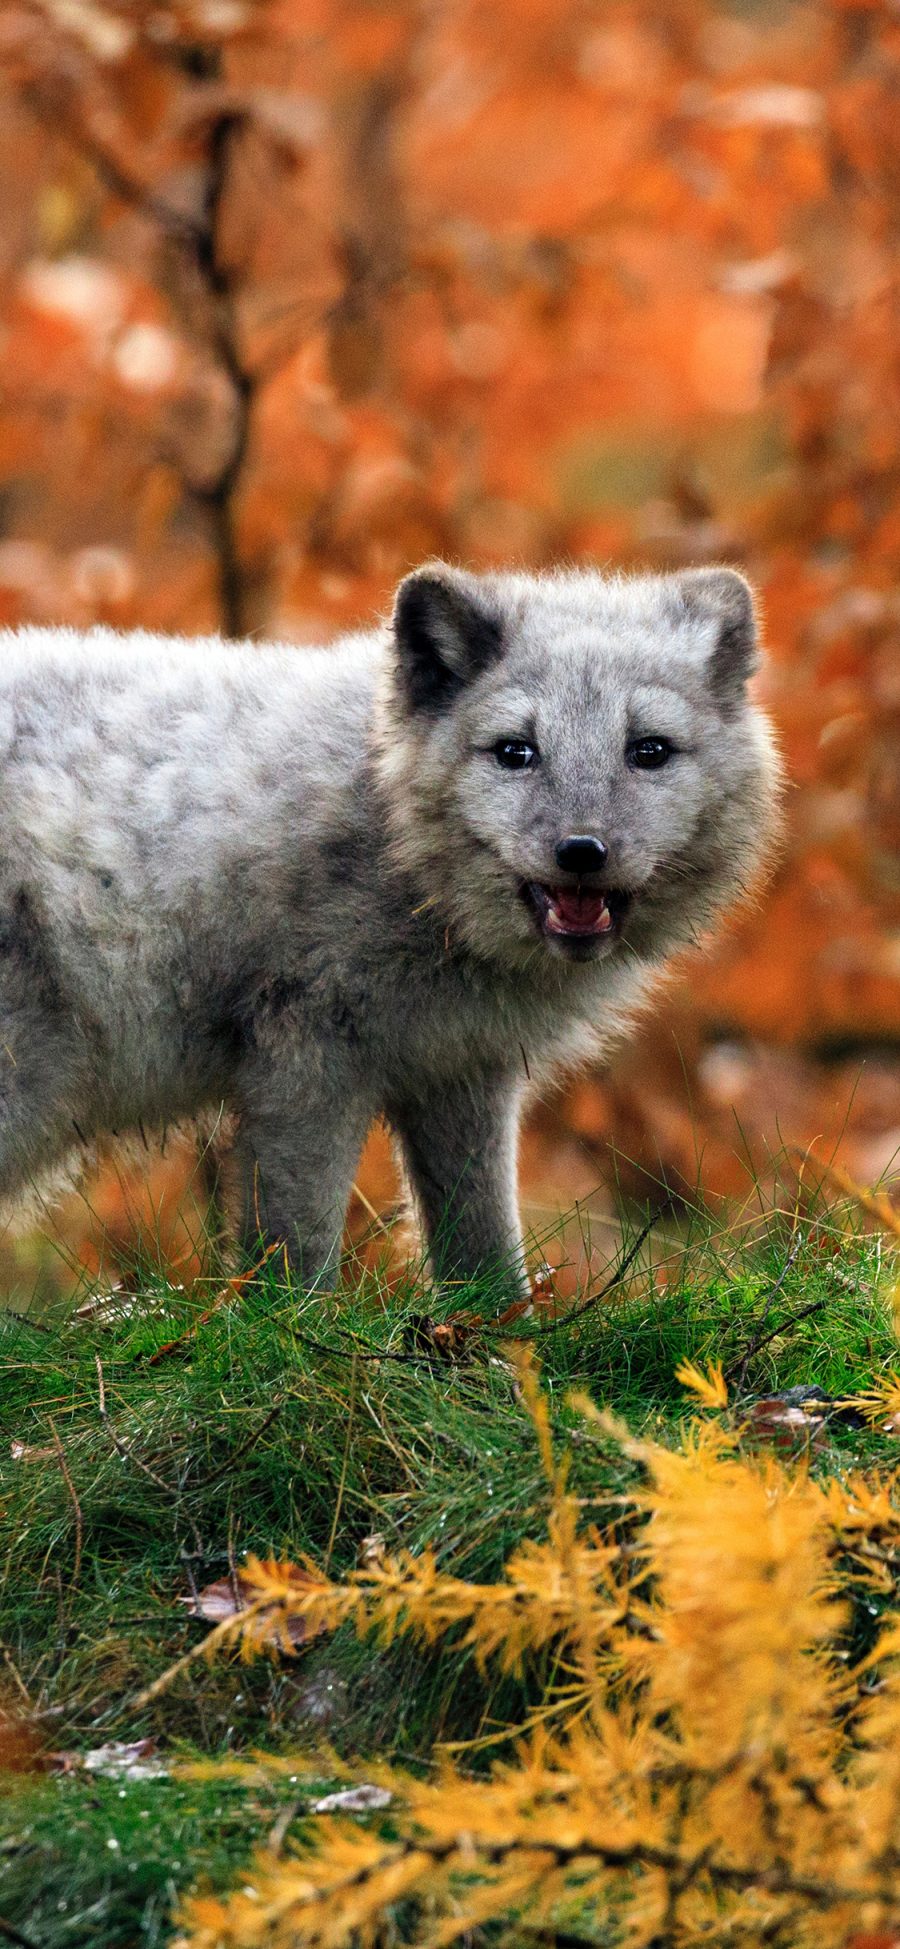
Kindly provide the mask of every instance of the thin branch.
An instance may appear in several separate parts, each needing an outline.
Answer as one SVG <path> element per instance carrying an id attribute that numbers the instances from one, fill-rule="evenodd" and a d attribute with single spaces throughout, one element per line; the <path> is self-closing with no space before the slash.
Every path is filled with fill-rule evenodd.
<path id="1" fill-rule="evenodd" d="M 747 1362 L 778 1337 L 792 1330 L 806 1319 L 826 1309 L 827 1301 L 821 1299 L 812 1302 L 795 1312 L 779 1319 L 769 1330 L 752 1341 L 746 1355 Z M 734 1363 L 725 1373 L 723 1377 L 727 1381 L 735 1370 Z"/>
<path id="2" fill-rule="evenodd" d="M 235 1467 L 258 1443 L 283 1410 L 287 1397 L 280 1397 L 273 1405 L 258 1426 L 232 1454 L 217 1468 L 193 1483 L 189 1492 L 194 1493 L 204 1491 L 227 1476 Z"/>
<path id="3" fill-rule="evenodd" d="M 564 1327 L 581 1319 L 592 1310 L 620 1284 L 634 1262 L 656 1222 L 654 1217 L 645 1224 L 612 1275 L 596 1293 L 590 1296 L 577 1307 L 561 1316 L 539 1332 L 536 1337 L 540 1340 Z"/>
<path id="4" fill-rule="evenodd" d="M 196 320 L 192 321 L 199 337 L 204 338 L 230 388 L 232 427 L 226 453 L 213 479 L 198 487 L 182 476 L 183 488 L 207 514 L 216 564 L 222 628 L 231 637 L 246 635 L 250 625 L 247 575 L 240 554 L 237 519 L 237 496 L 249 449 L 253 412 L 262 380 L 243 357 L 233 274 L 222 253 L 221 222 L 229 188 L 233 153 L 247 123 L 247 111 L 230 106 L 213 119 L 209 127 L 205 191 L 201 216 L 179 210 L 135 173 L 69 102 L 59 99 L 59 91 L 35 81 L 22 90 L 26 104 L 39 119 L 56 127 L 92 167 L 101 183 L 117 198 L 156 225 L 163 237 L 180 251 L 198 277 L 205 297 L 209 323 L 206 329 Z"/>
<path id="5" fill-rule="evenodd" d="M 201 1313 L 191 1326 L 173 1340 L 165 1342 L 149 1356 L 148 1365 L 153 1366 L 171 1356 L 173 1352 L 195 1336 L 220 1310 L 243 1292 L 252 1283 L 274 1255 L 283 1248 L 277 1240 L 266 1248 L 257 1262 L 245 1272 L 228 1280 L 211 1305 Z"/>
<path id="6" fill-rule="evenodd" d="M 375 1362 L 385 1360 L 415 1367 L 427 1366 L 433 1368 L 437 1359 L 444 1359 L 437 1352 L 416 1354 L 366 1345 L 355 1339 L 345 1346 L 327 1345 L 308 1333 L 302 1332 L 295 1335 L 300 1345 L 306 1346 L 317 1352 L 350 1361 L 361 1359 Z"/>
<path id="7" fill-rule="evenodd" d="M 194 498 L 208 511 L 218 568 L 219 593 L 223 627 L 228 636 L 246 635 L 249 625 L 246 575 L 240 558 L 236 514 L 236 493 L 248 455 L 252 418 L 259 386 L 258 377 L 245 360 L 240 341 L 233 274 L 222 253 L 220 231 L 222 214 L 228 191 L 232 154 L 246 126 L 246 115 L 232 108 L 218 115 L 210 126 L 207 175 L 203 220 L 190 240 L 194 261 L 209 298 L 213 320 L 212 346 L 231 387 L 234 424 L 229 450 L 213 482 L 193 490 Z"/>
<path id="8" fill-rule="evenodd" d="M 763 1330 L 770 1315 L 773 1302 L 783 1287 L 786 1279 L 795 1262 L 804 1243 L 804 1234 L 799 1230 L 794 1233 L 790 1248 L 776 1279 L 763 1296 L 763 1308 L 756 1321 L 756 1329 L 745 1349 L 725 1371 L 723 1377 L 727 1383 L 734 1377 L 739 1389 L 743 1386 L 750 1360 L 781 1331 L 783 1322 L 765 1334 Z M 795 1317 L 806 1317 L 805 1313 Z"/>
<path id="9" fill-rule="evenodd" d="M 538 1859 L 552 1869 L 562 1870 L 591 1863 L 618 1873 L 653 1868 L 677 1878 L 681 1890 L 708 1880 L 712 1888 L 799 1896 L 813 1909 L 824 1910 L 846 1904 L 860 1906 L 873 1902 L 872 1887 L 845 1886 L 795 1872 L 780 1862 L 768 1868 L 715 1860 L 709 1843 L 696 1853 L 686 1855 L 678 1849 L 639 1840 L 619 1845 L 583 1835 L 569 1843 L 555 1843 L 536 1834 L 480 1844 L 477 1835 L 469 1831 L 463 1840 L 455 1836 L 439 1841 L 420 1834 L 387 1846 L 375 1860 L 370 1858 L 301 1902 L 308 1915 L 316 1905 L 334 1914 L 334 1904 L 348 1891 L 364 1888 L 389 1866 L 419 1856 L 424 1868 L 451 1870 L 458 1860 L 468 1875 L 481 1862 L 497 1868 L 521 1854 L 537 1869 Z M 142 1705 L 153 1691 L 152 1686 L 135 1704 Z M 220 1625 L 206 1643 L 224 1632 Z"/>

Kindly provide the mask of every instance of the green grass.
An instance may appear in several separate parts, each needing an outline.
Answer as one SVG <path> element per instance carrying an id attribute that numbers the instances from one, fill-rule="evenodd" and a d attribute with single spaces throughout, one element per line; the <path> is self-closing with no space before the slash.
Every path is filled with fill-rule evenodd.
<path id="1" fill-rule="evenodd" d="M 355 1565 L 363 1539 L 377 1532 L 388 1549 L 432 1547 L 460 1575 L 493 1578 L 518 1539 L 543 1532 L 547 1493 L 508 1355 L 511 1334 L 488 1324 L 459 1363 L 421 1353 L 421 1312 L 494 1311 L 490 1293 L 466 1291 L 438 1303 L 413 1287 L 386 1301 L 373 1279 L 337 1300 L 299 1296 L 269 1272 L 203 1323 L 201 1299 L 174 1292 L 148 1272 L 140 1310 L 110 1324 L 45 1315 L 0 1324 L 0 1494 L 4 1541 L 0 1572 L 0 1631 L 7 1673 L 0 1702 L 29 1704 L 46 1746 L 70 1752 L 150 1733 L 167 1756 L 309 1751 L 327 1741 L 345 1756 L 381 1753 L 425 1766 L 437 1741 L 477 1737 L 519 1717 L 549 1678 L 538 1663 L 516 1682 L 482 1674 L 452 1643 L 429 1653 L 404 1642 L 389 1651 L 344 1632 L 291 1662 L 193 1664 L 162 1699 L 137 1712 L 134 1697 L 203 1635 L 178 1598 L 220 1576 L 246 1552 L 309 1554 L 338 1572 Z M 735 1367 L 761 1330 L 779 1329 L 749 1362 L 742 1386 L 747 1395 L 809 1382 L 836 1394 L 858 1392 L 898 1359 L 894 1332 L 878 1293 L 879 1241 L 847 1230 L 847 1215 L 819 1212 L 790 1263 L 790 1222 L 779 1215 L 745 1236 L 694 1224 L 651 1250 L 670 1282 L 659 1291 L 646 1251 L 636 1276 L 581 1318 L 550 1333 L 520 1322 L 515 1337 L 536 1336 L 555 1423 L 572 1447 L 574 1486 L 597 1521 L 614 1520 L 637 1470 L 611 1443 L 585 1438 L 564 1400 L 571 1385 L 585 1387 L 637 1430 L 673 1440 L 689 1406 L 673 1372 L 683 1358 Z M 284 1809 L 302 1815 L 303 1788 L 170 1779 L 119 1784 L 75 1771 L 61 1777 L 11 1776 L 0 1806 L 0 1918 L 39 1948 L 143 1949 L 168 1940 L 177 1892 L 200 1881 L 223 1887 Z M 884 1436 L 837 1425 L 812 1464 L 823 1471 L 890 1464 Z"/>
<path id="2" fill-rule="evenodd" d="M 42 1949 L 95 1949 L 156 1949 L 171 1939 L 173 1909 L 184 1886 L 228 1886 L 254 1846 L 267 1843 L 277 1823 L 292 1840 L 302 1832 L 302 1808 L 312 1789 L 286 1779 L 249 1787 L 234 1781 L 188 1782 L 175 1778 L 121 1784 L 113 1780 L 73 1777 L 15 1784 L 5 1797 L 0 1828 L 0 1940 L 5 1920 Z"/>

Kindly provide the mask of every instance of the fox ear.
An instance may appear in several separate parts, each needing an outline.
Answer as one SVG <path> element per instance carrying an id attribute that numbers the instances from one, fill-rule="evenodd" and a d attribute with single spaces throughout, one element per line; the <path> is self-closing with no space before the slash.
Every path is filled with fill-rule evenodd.
<path id="1" fill-rule="evenodd" d="M 502 654 L 502 624 L 482 586 L 475 577 L 437 562 L 415 571 L 402 581 L 396 593 L 393 620 L 400 672 L 408 702 L 414 711 L 437 712 L 452 700 L 463 687 Z"/>
<path id="2" fill-rule="evenodd" d="M 750 585 L 740 573 L 728 568 L 712 568 L 685 572 L 677 578 L 684 608 L 691 618 L 709 625 L 713 638 L 709 670 L 712 687 L 724 698 L 737 696 L 759 663 L 758 629 L 754 597 Z"/>

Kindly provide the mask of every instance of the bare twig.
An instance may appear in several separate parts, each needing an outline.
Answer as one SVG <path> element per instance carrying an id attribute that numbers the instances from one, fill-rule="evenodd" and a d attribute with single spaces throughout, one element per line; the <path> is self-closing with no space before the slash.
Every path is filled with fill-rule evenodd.
<path id="1" fill-rule="evenodd" d="M 202 1612 L 201 1598 L 193 1569 L 193 1555 L 182 1547 L 179 1552 L 180 1559 L 184 1568 L 196 1614 L 201 1616 Z"/>
<path id="2" fill-rule="evenodd" d="M 614 1272 L 595 1294 L 591 1295 L 577 1307 L 562 1315 L 540 1331 L 537 1337 L 541 1339 L 581 1319 L 592 1310 L 620 1284 L 636 1259 L 642 1246 L 656 1223 L 656 1219 L 650 1219 L 643 1227 Z"/>
<path id="3" fill-rule="evenodd" d="M 225 451 L 213 477 L 200 485 L 188 479 L 182 468 L 182 487 L 206 512 L 216 562 L 221 626 L 228 636 L 243 636 L 250 630 L 249 581 L 240 553 L 237 525 L 237 499 L 249 448 L 253 410 L 264 375 L 253 370 L 242 350 L 235 275 L 225 256 L 222 241 L 223 214 L 231 184 L 234 153 L 248 121 L 248 111 L 231 103 L 211 119 L 208 130 L 204 197 L 199 215 L 180 209 L 144 180 L 80 110 L 76 94 L 45 71 L 23 89 L 23 100 L 40 120 L 60 132 L 89 164 L 108 191 L 151 223 L 194 276 L 203 301 L 188 312 L 191 329 L 211 354 L 227 382 L 231 401 L 231 428 Z"/>
<path id="4" fill-rule="evenodd" d="M 149 1358 L 148 1365 L 155 1366 L 192 1338 L 226 1305 L 250 1285 L 274 1255 L 282 1249 L 280 1241 L 276 1241 L 267 1247 L 258 1261 L 247 1271 L 228 1280 L 210 1306 L 203 1311 L 189 1328 L 173 1340 L 163 1343 Z"/>
<path id="5" fill-rule="evenodd" d="M 285 1404 L 285 1397 L 280 1397 L 273 1405 L 255 1430 L 227 1459 L 224 1463 L 194 1483 L 193 1491 L 204 1490 L 228 1475 L 234 1468 L 258 1443 L 282 1411 Z"/>
<path id="6" fill-rule="evenodd" d="M 228 1524 L 227 1551 L 228 1557 L 228 1577 L 232 1598 L 236 1612 L 242 1611 L 243 1603 L 240 1588 L 240 1578 L 235 1554 L 234 1541 L 234 1509 L 229 1507 Z"/>
<path id="7" fill-rule="evenodd" d="M 233 421 L 231 442 L 216 476 L 203 487 L 193 489 L 194 497 L 208 512 L 218 571 L 219 597 L 223 628 L 228 636 L 244 636 L 250 627 L 247 579 L 240 557 L 237 533 L 237 491 L 247 456 L 259 380 L 243 354 L 238 321 L 234 275 L 224 256 L 221 241 L 221 218 L 228 191 L 233 154 L 246 126 L 246 115 L 233 107 L 220 113 L 210 124 L 206 188 L 202 221 L 189 242 L 195 265 L 210 304 L 212 348 L 231 388 Z"/>
<path id="8" fill-rule="evenodd" d="M 299 1343 L 317 1352 L 350 1361 L 358 1359 L 373 1361 L 388 1361 L 415 1367 L 434 1366 L 437 1352 L 424 1352 L 419 1354 L 366 1345 L 355 1339 L 345 1346 L 329 1345 L 304 1332 L 295 1335 Z"/>
<path id="9" fill-rule="evenodd" d="M 179 1492 L 153 1470 L 151 1466 L 133 1453 L 130 1447 L 119 1436 L 109 1420 L 106 1405 L 105 1385 L 101 1360 L 99 1355 L 95 1354 L 95 1362 L 98 1378 L 99 1414 L 104 1428 L 109 1439 L 120 1458 L 129 1462 L 148 1478 L 157 1487 L 163 1490 L 168 1497 L 176 1498 Z"/>
<path id="10" fill-rule="evenodd" d="M 764 1334 L 752 1341 L 746 1355 L 746 1363 L 775 1339 L 792 1330 L 806 1319 L 824 1310 L 827 1304 L 826 1300 L 816 1300 L 779 1320 Z M 734 1366 L 725 1371 L 724 1377 L 727 1381 L 734 1372 Z M 743 1357 L 740 1364 L 743 1369 L 744 1362 Z"/>
<path id="11" fill-rule="evenodd" d="M 355 1339 L 348 1345 L 328 1345 L 305 1331 L 299 1331 L 296 1336 L 299 1342 L 317 1352 L 351 1361 L 357 1358 L 373 1361 L 385 1360 L 412 1366 L 433 1365 L 435 1356 L 431 1353 L 420 1354 L 366 1345 Z M 589 1296 L 581 1305 L 562 1315 L 548 1326 L 539 1330 L 535 1337 L 539 1340 L 585 1316 L 621 1283 L 637 1257 L 656 1220 L 651 1218 L 642 1228 L 613 1274 L 595 1294 Z M 500 1340 L 523 1337 L 520 1331 L 513 1335 L 499 1334 Z M 485 1319 L 484 1326 L 489 1327 L 491 1323 Z"/>
<path id="12" fill-rule="evenodd" d="M 743 1386 L 747 1369 L 752 1358 L 783 1329 L 781 1323 L 768 1332 L 763 1332 L 773 1304 L 799 1254 L 804 1242 L 803 1232 L 796 1230 L 787 1255 L 776 1279 L 763 1296 L 763 1308 L 755 1323 L 756 1329 L 744 1350 L 725 1371 L 723 1377 L 727 1383 L 735 1378 L 739 1388 Z M 806 1317 L 805 1313 L 795 1317 Z"/>

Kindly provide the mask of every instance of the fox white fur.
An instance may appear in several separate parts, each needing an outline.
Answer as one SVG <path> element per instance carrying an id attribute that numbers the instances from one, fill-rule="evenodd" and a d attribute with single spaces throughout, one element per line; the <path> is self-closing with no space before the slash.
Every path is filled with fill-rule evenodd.
<path id="1" fill-rule="evenodd" d="M 525 1279 L 516 1197 L 516 1129 L 528 1081 L 609 1047 L 644 1002 L 673 950 L 696 937 L 759 871 L 776 829 L 778 767 L 767 723 L 746 689 L 758 655 L 752 595 L 729 569 L 612 580 L 591 572 L 475 575 L 433 564 L 401 583 L 390 625 L 315 650 L 36 627 L 0 636 L 0 1195 L 8 1204 L 74 1148 L 138 1125 L 162 1125 L 224 1103 L 236 1116 L 237 1229 L 249 1251 L 263 1238 L 285 1242 L 299 1279 L 310 1287 L 333 1277 L 347 1198 L 367 1126 L 382 1112 L 395 1132 L 438 1278 L 494 1273 L 507 1290 Z M 583 879 L 558 867 L 555 849 L 572 834 L 597 840 L 604 865 Z M 584 894 L 594 933 L 554 933 L 557 897 L 564 917 Z M 665 740 L 668 760 L 652 771 L 634 768 L 635 740 Z M 527 769 L 505 769 L 505 740 L 530 749 Z"/>

